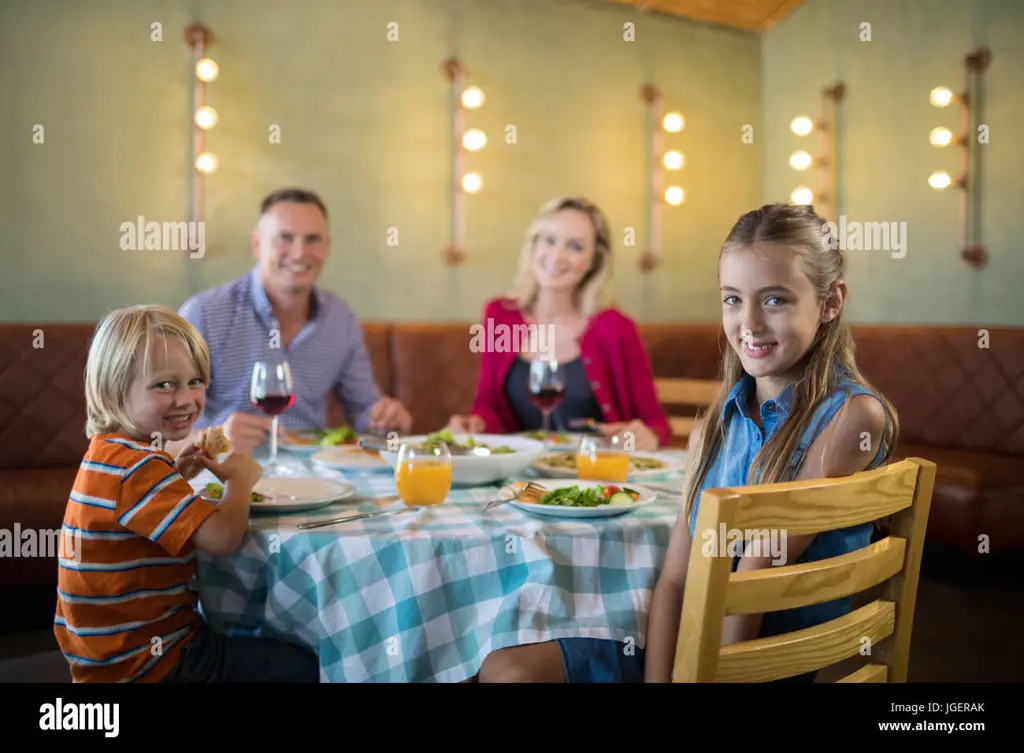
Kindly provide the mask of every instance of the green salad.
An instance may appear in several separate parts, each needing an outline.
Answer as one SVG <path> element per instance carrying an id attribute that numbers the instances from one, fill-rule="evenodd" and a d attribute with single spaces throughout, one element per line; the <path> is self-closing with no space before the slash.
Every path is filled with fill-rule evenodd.
<path id="1" fill-rule="evenodd" d="M 207 498 L 218 500 L 222 500 L 224 492 L 224 486 L 219 483 L 208 483 L 203 490 L 202 495 Z M 271 498 L 255 492 L 251 492 L 251 503 L 262 503 L 267 501 Z"/>
<path id="2" fill-rule="evenodd" d="M 575 485 L 553 490 L 547 493 L 539 500 L 537 504 L 573 507 L 594 507 L 612 504 L 617 505 L 631 505 L 639 499 L 639 493 L 627 487 L 613 486 L 581 487 Z"/>
<path id="3" fill-rule="evenodd" d="M 474 448 L 478 447 L 490 449 L 492 454 L 510 454 L 516 451 L 512 448 L 507 446 L 491 447 L 486 444 L 477 442 L 470 436 L 465 443 L 458 443 L 453 433 L 450 429 L 445 429 L 441 431 L 432 433 L 428 435 L 426 440 L 428 443 L 437 442 L 443 442 L 452 447 Z"/>

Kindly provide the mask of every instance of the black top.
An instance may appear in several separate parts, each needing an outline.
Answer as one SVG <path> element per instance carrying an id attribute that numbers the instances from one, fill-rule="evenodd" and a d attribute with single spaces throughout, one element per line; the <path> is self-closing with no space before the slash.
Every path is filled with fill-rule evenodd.
<path id="1" fill-rule="evenodd" d="M 563 365 L 565 377 L 565 397 L 561 405 L 552 412 L 550 418 L 550 428 L 555 431 L 568 431 L 568 419 L 591 418 L 599 422 L 604 420 L 603 415 L 591 390 L 588 378 L 580 357 Z M 530 362 L 517 356 L 506 380 L 505 389 L 522 432 L 543 429 L 543 416 L 540 410 L 529 402 L 529 384 Z"/>

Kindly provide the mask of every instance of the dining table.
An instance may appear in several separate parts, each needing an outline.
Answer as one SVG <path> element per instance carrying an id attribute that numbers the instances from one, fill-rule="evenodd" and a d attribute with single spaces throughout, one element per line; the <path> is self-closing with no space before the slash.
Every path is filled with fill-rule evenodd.
<path id="1" fill-rule="evenodd" d="M 653 479 L 666 489 L 645 505 L 611 517 L 569 518 L 536 515 L 504 503 L 484 512 L 486 504 L 501 497 L 504 483 L 451 489 L 444 503 L 305 530 L 299 524 L 406 507 L 397 496 L 394 470 L 338 471 L 300 454 L 289 458 L 294 475 L 351 484 L 355 493 L 321 508 L 298 512 L 252 513 L 249 532 L 234 554 L 216 556 L 201 552 L 197 554 L 197 585 L 201 613 L 211 629 L 231 635 L 270 636 L 303 645 L 318 655 L 321 682 L 460 682 L 474 679 L 488 653 L 506 647 L 578 636 L 622 641 L 624 652 L 643 648 L 652 598 L 682 500 L 670 490 L 682 488 L 682 472 L 673 468 Z M 520 478 L 545 482 L 543 476 L 531 467 Z M 215 479 L 206 470 L 192 482 L 197 487 Z"/>

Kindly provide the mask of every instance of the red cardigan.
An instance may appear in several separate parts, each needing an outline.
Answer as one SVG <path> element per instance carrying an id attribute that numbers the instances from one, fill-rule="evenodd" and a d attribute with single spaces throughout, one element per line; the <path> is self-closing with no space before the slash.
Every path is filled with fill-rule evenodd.
<path id="1" fill-rule="evenodd" d="M 615 308 L 609 308 L 593 316 L 578 339 L 583 363 L 592 390 L 606 422 L 641 420 L 657 435 L 661 446 L 667 445 L 672 439 L 668 418 L 656 395 L 652 367 L 635 322 Z M 517 356 L 516 352 L 493 352 L 487 346 L 492 328 L 499 325 L 510 327 L 527 324 L 516 302 L 509 298 L 491 299 L 485 306 L 481 324 L 484 329 L 477 392 L 471 412 L 485 419 L 485 433 L 509 433 L 521 430 L 505 390 L 505 379 Z"/>

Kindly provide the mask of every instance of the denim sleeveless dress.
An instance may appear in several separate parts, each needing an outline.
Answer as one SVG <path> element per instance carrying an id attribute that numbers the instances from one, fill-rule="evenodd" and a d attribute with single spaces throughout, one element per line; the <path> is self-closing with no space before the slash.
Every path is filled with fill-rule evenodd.
<path id="1" fill-rule="evenodd" d="M 749 414 L 750 394 L 755 386 L 754 378 L 745 374 L 728 395 L 721 414 L 726 437 L 718 455 L 709 468 L 700 490 L 745 486 L 754 458 L 763 445 L 783 423 L 791 408 L 792 386 L 788 387 L 774 400 L 767 401 L 759 407 L 763 431 Z M 568 682 L 643 682 L 644 652 L 639 649 L 627 657 L 618 641 L 585 638 L 557 639 Z M 812 627 L 848 613 L 852 600 L 848 597 L 828 602 L 764 615 L 759 637 L 765 637 Z M 797 448 L 790 462 L 789 479 L 794 476 L 808 449 L 847 399 L 858 394 L 878 395 L 846 377 L 816 410 L 799 440 Z M 819 533 L 794 564 L 820 560 L 841 555 L 869 545 L 873 528 L 871 522 L 839 530 Z M 813 682 L 816 671 L 778 681 L 795 684 Z M 877 468 L 885 456 L 885 447 L 881 445 L 866 469 Z M 699 501 L 699 495 L 689 522 L 691 538 L 694 534 Z M 734 572 L 739 562 L 738 557 L 733 564 Z"/>

